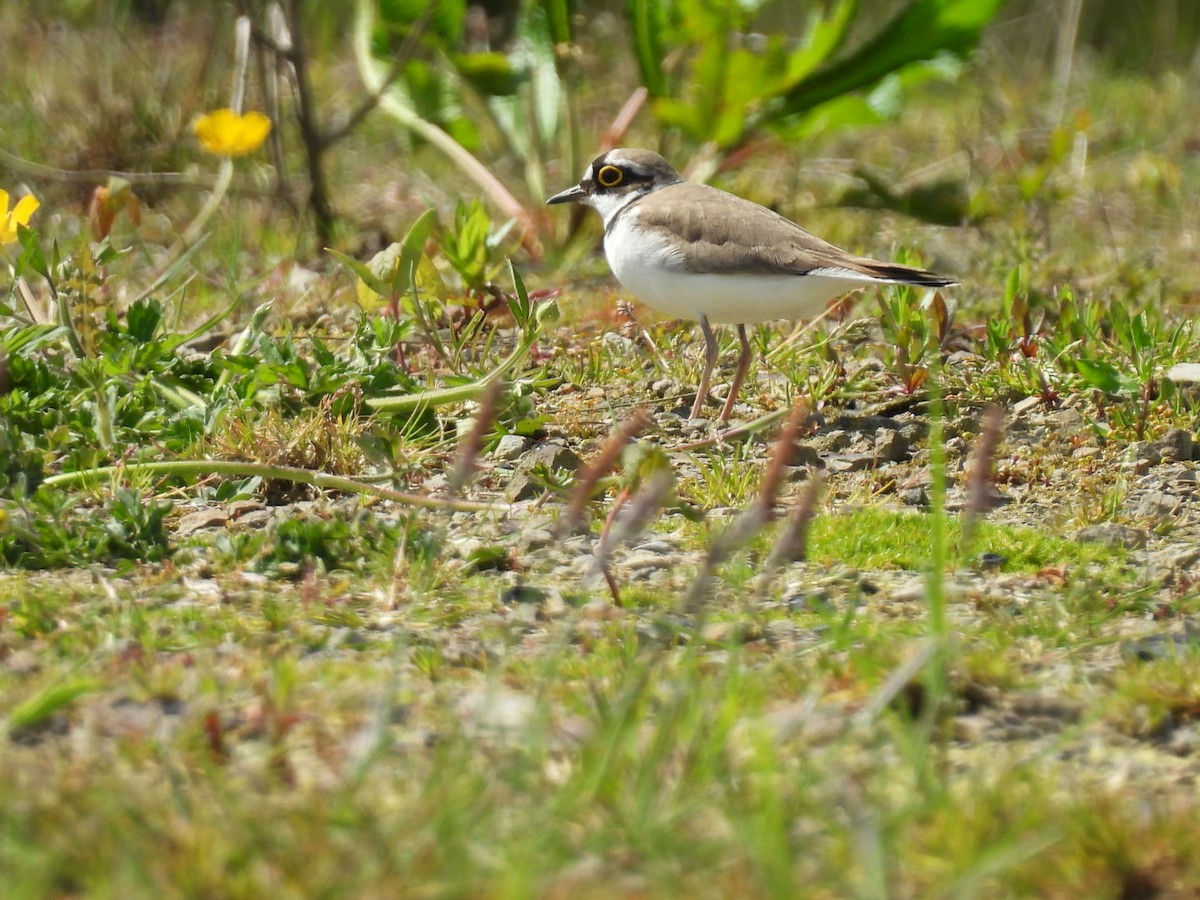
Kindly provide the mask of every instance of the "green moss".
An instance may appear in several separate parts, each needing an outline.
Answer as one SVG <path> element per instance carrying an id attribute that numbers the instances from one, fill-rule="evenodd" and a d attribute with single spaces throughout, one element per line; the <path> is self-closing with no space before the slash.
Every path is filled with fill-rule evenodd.
<path id="1" fill-rule="evenodd" d="M 864 507 L 847 512 L 820 516 L 814 521 L 810 541 L 810 560 L 825 564 L 839 563 L 848 567 L 867 569 L 879 568 L 923 571 L 928 568 L 931 539 L 931 520 L 929 514 L 876 507 Z M 1112 567 L 1122 565 L 1126 555 L 1125 551 L 1079 542 L 1049 534 L 1030 528 L 984 522 L 978 527 L 968 564 L 986 552 L 1003 558 L 1002 571 L 1035 572 L 1047 567 Z M 947 525 L 952 546 L 957 546 L 962 533 L 957 519 Z"/>

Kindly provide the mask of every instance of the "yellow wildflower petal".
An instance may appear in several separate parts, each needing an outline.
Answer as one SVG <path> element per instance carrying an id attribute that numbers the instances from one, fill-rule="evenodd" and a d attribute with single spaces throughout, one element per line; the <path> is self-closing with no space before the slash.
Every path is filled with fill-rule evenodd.
<path id="1" fill-rule="evenodd" d="M 192 127 L 204 150 L 216 155 L 233 157 L 245 155 L 259 148 L 269 133 L 272 121 L 261 112 L 252 111 L 240 116 L 231 109 L 218 109 L 198 118 Z"/>
<path id="2" fill-rule="evenodd" d="M 242 116 L 243 138 L 250 149 L 257 149 L 265 140 L 269 134 L 273 123 L 268 116 L 258 111 L 251 111 Z"/>
<path id="3" fill-rule="evenodd" d="M 0 190 L 0 244 L 11 243 L 18 239 L 18 226 L 28 226 L 30 217 L 41 203 L 31 195 L 27 195 L 19 200 L 14 208 L 10 212 L 9 207 L 10 196 L 6 191 Z"/>
<path id="4" fill-rule="evenodd" d="M 22 198 L 17 204 L 12 213 L 12 218 L 20 225 L 28 226 L 31 215 L 40 207 L 40 201 L 30 193 Z"/>

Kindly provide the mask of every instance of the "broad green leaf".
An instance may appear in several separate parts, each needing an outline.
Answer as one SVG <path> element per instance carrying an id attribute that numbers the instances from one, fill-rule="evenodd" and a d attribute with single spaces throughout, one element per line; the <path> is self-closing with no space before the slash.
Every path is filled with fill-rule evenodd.
<path id="1" fill-rule="evenodd" d="M 788 59 L 787 76 L 792 85 L 807 77 L 841 48 L 858 13 L 858 0 L 841 0 L 832 12 L 817 10 L 810 14 L 805 38 L 801 47 L 793 52 Z"/>
<path id="2" fill-rule="evenodd" d="M 931 59 L 942 53 L 964 54 L 975 46 L 985 25 L 989 23 L 1003 5 L 1004 0 L 913 0 L 872 38 L 857 48 L 854 52 L 797 84 L 786 94 L 779 113 L 783 115 L 801 114 L 839 96 L 869 88 L 891 73 L 912 63 Z"/>
<path id="3" fill-rule="evenodd" d="M 436 222 L 436 211 L 432 208 L 424 211 L 414 222 L 405 235 L 401 242 L 404 256 L 410 259 L 414 259 L 421 254 Z"/>
<path id="4" fill-rule="evenodd" d="M 1116 395 L 1134 393 L 1137 388 L 1136 384 L 1119 370 L 1111 364 L 1102 360 L 1080 357 L 1075 360 L 1076 369 L 1086 382 L 1093 387 L 1106 393 Z"/>
<path id="5" fill-rule="evenodd" d="M 773 126 L 774 131 L 792 140 L 806 139 L 816 134 L 841 128 L 849 128 L 879 123 L 882 119 L 880 113 L 873 108 L 866 96 L 855 94 L 850 94 L 835 99 L 821 105 L 804 116 L 793 118 L 785 123 Z"/>
<path id="6" fill-rule="evenodd" d="M 385 280 L 377 277 L 369 266 L 333 248 L 325 248 L 327 252 L 344 265 L 351 269 L 359 279 L 360 284 L 378 297 L 386 298 L 390 289 Z M 359 301 L 363 299 L 360 293 Z M 393 243 L 392 247 L 398 246 Z"/>
<path id="7" fill-rule="evenodd" d="M 429 4 L 428 0 L 364 0 L 374 2 L 377 10 L 375 42 L 377 54 L 387 57 L 425 13 Z M 458 0 L 433 3 L 433 10 L 425 35 L 425 41 L 444 49 L 462 46 L 467 4 Z"/>

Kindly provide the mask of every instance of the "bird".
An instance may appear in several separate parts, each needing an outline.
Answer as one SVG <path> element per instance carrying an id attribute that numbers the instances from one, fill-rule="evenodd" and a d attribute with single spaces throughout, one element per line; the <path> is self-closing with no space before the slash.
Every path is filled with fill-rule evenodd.
<path id="1" fill-rule="evenodd" d="M 595 209 L 603 218 L 605 255 L 611 270 L 621 285 L 650 307 L 673 317 L 699 321 L 705 342 L 705 360 L 690 418 L 700 418 L 719 351 L 712 324 L 735 324 L 741 346 L 734 377 L 718 422 L 728 421 L 753 357 L 745 326 L 774 320 L 811 318 L 823 311 L 830 300 L 869 285 L 900 284 L 937 289 L 957 284 L 956 280 L 922 269 L 855 256 L 819 238 L 773 210 L 718 188 L 684 179 L 661 154 L 642 148 L 617 148 L 601 154 L 588 165 L 578 183 L 548 198 L 546 204 L 577 202 Z"/>

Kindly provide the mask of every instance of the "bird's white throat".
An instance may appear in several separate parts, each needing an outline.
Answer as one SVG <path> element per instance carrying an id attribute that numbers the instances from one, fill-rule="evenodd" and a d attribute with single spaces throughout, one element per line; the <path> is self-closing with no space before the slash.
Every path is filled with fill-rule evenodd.
<path id="1" fill-rule="evenodd" d="M 631 203 L 645 195 L 645 192 L 632 191 L 622 194 L 595 193 L 581 200 L 598 212 L 602 217 L 606 231 L 610 228 L 613 218 Z"/>

